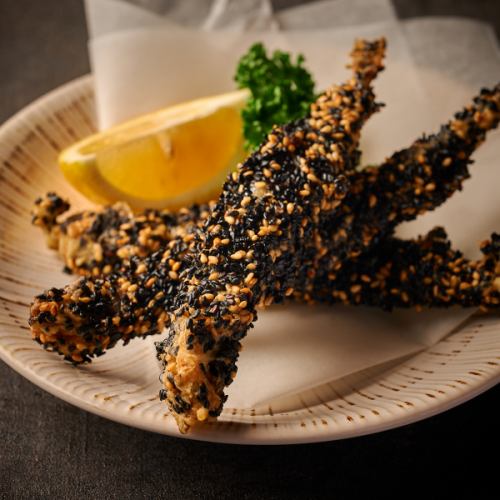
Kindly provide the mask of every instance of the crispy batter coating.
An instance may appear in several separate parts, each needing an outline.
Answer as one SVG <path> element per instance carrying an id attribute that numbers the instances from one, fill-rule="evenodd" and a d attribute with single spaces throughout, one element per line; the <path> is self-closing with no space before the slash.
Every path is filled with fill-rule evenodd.
<path id="1" fill-rule="evenodd" d="M 495 233 L 481 244 L 482 258 L 476 261 L 467 260 L 460 251 L 452 248 L 445 231 L 442 227 L 437 227 L 424 236 L 414 240 L 402 240 L 391 236 L 363 254 L 359 259 L 347 260 L 337 273 L 328 272 L 329 264 L 324 258 L 323 263 L 307 291 L 296 291 L 296 298 L 308 302 L 322 302 L 372 306 L 387 310 L 395 308 L 449 307 L 455 305 L 466 307 L 494 308 L 500 306 L 500 235 Z"/>
<path id="2" fill-rule="evenodd" d="M 183 208 L 176 212 L 149 209 L 140 214 L 134 214 L 126 203 L 119 202 L 114 205 L 95 210 L 87 210 L 73 214 L 61 220 L 60 215 L 69 210 L 70 204 L 54 193 L 49 193 L 35 201 L 32 221 L 34 225 L 41 227 L 46 235 L 49 247 L 58 251 L 65 264 L 65 269 L 69 272 L 84 276 L 99 276 L 117 271 L 128 264 L 132 257 L 144 258 L 162 249 L 172 240 L 184 232 L 184 226 L 188 226 L 206 216 L 210 208 L 210 204 L 194 205 L 188 209 Z"/>
<path id="3" fill-rule="evenodd" d="M 69 209 L 69 203 L 55 193 L 49 192 L 44 197 L 40 197 L 35 200 L 35 205 L 32 211 L 32 224 L 41 228 L 45 234 L 48 248 L 58 249 L 60 234 L 60 228 L 57 219 L 60 215 Z"/>
<path id="4" fill-rule="evenodd" d="M 500 84 L 491 90 L 483 89 L 470 105 L 462 110 L 435 135 L 424 136 L 407 148 L 395 153 L 380 166 L 367 168 L 360 172 L 352 172 L 349 176 L 351 187 L 341 208 L 332 221 L 338 241 L 353 256 L 390 233 L 399 222 L 413 219 L 419 214 L 437 207 L 462 186 L 463 181 L 469 177 L 468 166 L 471 162 L 471 154 L 485 139 L 487 131 L 496 127 L 500 118 Z M 125 203 L 118 203 L 99 211 L 86 211 L 75 214 L 57 224 L 57 217 L 69 209 L 69 203 L 52 192 L 36 200 L 33 222 L 47 233 L 49 247 L 58 249 L 70 271 L 77 274 L 98 276 L 118 269 L 134 255 L 143 258 L 161 249 L 173 236 L 174 228 L 191 221 L 210 206 L 185 208 L 179 212 L 149 210 L 136 216 Z M 350 236 L 361 233 L 363 237 L 362 241 Z M 339 262 L 345 255 L 339 254 Z"/>
<path id="5" fill-rule="evenodd" d="M 330 270 L 341 270 L 343 261 L 355 259 L 382 238 L 389 236 L 397 223 L 437 206 L 462 185 L 461 181 L 466 177 L 470 154 L 484 138 L 485 132 L 497 125 L 499 114 L 499 87 L 482 93 L 463 113 L 459 114 L 432 139 L 425 138 L 410 147 L 406 168 L 399 168 L 398 157 L 376 176 L 381 182 L 374 182 L 385 196 L 377 211 L 357 210 L 353 217 L 343 196 L 329 199 L 329 185 L 339 194 L 337 182 L 351 179 L 349 158 L 356 158 L 357 135 L 362 123 L 370 114 L 359 110 L 351 112 L 356 99 L 365 112 L 370 106 L 371 90 L 364 95 L 375 72 L 371 71 L 369 80 L 358 73 L 356 84 L 352 85 L 360 94 L 344 99 L 345 88 L 337 87 L 328 92 L 312 109 L 310 118 L 273 131 L 267 143 L 243 164 L 236 177 L 226 183 L 221 197 L 206 226 L 193 263 L 186 271 L 175 302 L 177 307 L 166 340 L 158 346 L 159 357 L 164 364 L 165 399 L 174 412 L 181 431 L 219 414 L 225 399 L 224 388 L 235 376 L 240 341 L 256 317 L 256 306 L 279 302 L 296 289 L 302 290 L 306 281 L 317 282 L 318 271 L 323 271 L 321 259 L 329 253 Z M 337 217 L 350 226 L 351 230 L 344 233 L 342 225 L 335 225 Z M 375 208 L 378 201 L 369 195 L 362 200 Z M 495 293 L 485 295 L 487 300 L 496 303 Z M 468 286 L 468 279 L 465 274 L 461 285 Z M 495 279 L 488 275 L 486 287 Z M 437 295 L 442 306 L 450 295 L 442 299 Z M 401 295 L 401 303 L 406 303 L 406 295 Z M 441 163 L 438 154 L 444 154 Z M 268 168 L 276 163 L 277 169 Z"/>
<path id="6" fill-rule="evenodd" d="M 144 244 L 142 253 L 136 253 L 137 239 L 130 239 L 130 254 L 118 256 L 107 280 L 91 279 L 39 296 L 32 307 L 31 328 L 36 339 L 74 362 L 85 361 L 114 345 L 119 340 L 156 333 L 169 323 L 167 312 L 175 311 L 168 338 L 157 349 L 165 367 L 163 378 L 165 389 L 161 394 L 176 414 L 181 431 L 220 413 L 224 399 L 223 390 L 235 374 L 240 341 L 256 317 L 255 307 L 283 301 L 287 296 L 300 300 L 366 304 L 384 308 L 418 306 L 476 305 L 498 307 L 498 235 L 483 245 L 484 258 L 472 263 L 451 248 L 441 228 L 416 241 L 402 241 L 391 237 L 395 225 L 443 203 L 467 179 L 471 153 L 484 140 L 486 131 L 497 126 L 500 115 L 500 86 L 483 92 L 436 135 L 419 139 L 411 147 L 396 153 L 380 167 L 354 172 L 359 156 L 357 149 L 361 124 L 377 108 L 369 83 L 380 67 L 384 43 L 358 42 L 353 54 L 355 79 L 326 93 L 312 109 L 310 117 L 274 131 L 260 150 L 246 161 L 237 174 L 225 184 L 220 200 L 201 231 L 202 220 L 191 225 L 195 230 L 185 233 L 184 224 L 170 219 L 158 245 L 178 240 L 171 236 L 174 227 L 179 227 L 181 240 L 188 234 L 191 241 L 169 250 L 168 257 Z M 99 266 L 84 259 L 75 267 L 98 275 L 117 252 L 116 233 L 107 232 L 115 247 Z M 55 218 L 41 213 L 40 224 L 56 233 Z M 171 275 L 170 260 L 176 263 L 175 280 Z M 119 226 L 132 223 L 130 212 Z M 98 233 L 93 232 L 87 242 L 94 244 Z M 149 227 L 147 218 L 141 229 Z M 106 233 L 107 223 L 100 227 Z"/>
<path id="7" fill-rule="evenodd" d="M 73 363 L 88 361 L 93 357 L 102 355 L 106 349 L 113 347 L 120 338 L 125 344 L 135 337 L 161 332 L 168 320 L 166 311 L 170 311 L 179 283 L 179 274 L 184 265 L 184 256 L 192 248 L 195 232 L 208 216 L 208 207 L 193 206 L 190 210 L 182 210 L 175 218 L 176 223 L 162 230 L 161 250 L 154 252 L 146 259 L 140 259 L 140 252 L 150 252 L 158 240 L 155 232 L 148 231 L 143 244 L 135 245 L 131 242 L 142 237 L 147 220 L 132 219 L 131 214 L 127 214 L 127 221 L 116 226 L 119 232 L 124 231 L 123 227 L 142 225 L 143 230 L 132 234 L 125 247 L 107 246 L 115 252 L 112 257 L 116 269 L 97 277 L 93 276 L 85 277 L 61 289 L 53 288 L 36 297 L 31 307 L 30 324 L 33 338 L 48 349 L 56 351 Z M 114 238 L 115 227 L 106 226 L 102 234 Z M 100 238 L 97 243 L 89 236 L 92 245 L 105 245 L 107 240 Z M 115 208 L 109 208 L 104 213 L 115 214 Z M 110 265 L 108 260 L 104 260 L 105 265 Z M 119 251 L 126 248 L 126 254 Z M 85 269 L 82 265 L 79 270 Z"/>
<path id="8" fill-rule="evenodd" d="M 389 237 L 356 259 L 347 260 L 337 273 L 328 272 L 330 255 L 323 257 L 318 275 L 302 289 L 295 289 L 289 300 L 311 303 L 317 302 L 372 306 L 388 310 L 398 307 L 446 307 L 454 305 L 493 308 L 499 306 L 500 273 L 499 259 L 500 237 L 495 234 L 481 245 L 485 257 L 477 261 L 469 261 L 457 250 L 452 249 L 443 228 L 436 228 L 427 235 L 416 240 L 403 240 Z M 160 333 L 169 322 L 167 312 L 171 312 L 178 285 L 178 272 L 184 264 L 172 251 L 172 246 L 165 253 L 159 252 L 141 262 L 134 258 L 130 273 L 124 268 L 121 273 L 112 273 L 105 278 L 83 278 L 62 289 L 53 288 L 36 297 L 32 308 L 31 325 L 34 338 L 47 349 L 56 351 L 74 364 L 91 361 L 93 357 L 102 355 L 120 340 L 126 345 L 130 340 Z M 154 270 L 156 279 L 148 295 L 143 295 L 140 291 L 146 288 L 144 277 L 152 275 Z M 163 258 L 164 254 L 177 271 L 173 271 Z"/>
<path id="9" fill-rule="evenodd" d="M 359 156 L 358 146 L 361 127 L 377 108 L 370 82 L 382 68 L 385 40 L 356 42 L 352 55 L 353 77 L 345 84 L 330 88 L 312 105 L 309 116 L 286 126 L 275 128 L 260 149 L 250 156 L 224 185 L 222 193 L 202 232 L 190 266 L 185 270 L 175 301 L 176 309 L 165 341 L 158 345 L 158 355 L 164 366 L 163 382 L 165 387 L 164 397 L 175 416 L 181 432 L 186 432 L 191 426 L 219 415 L 225 400 L 224 389 L 234 379 L 240 343 L 256 318 L 256 307 L 282 302 L 294 289 L 314 260 L 329 251 L 320 234 L 321 222 L 341 205 L 349 186 L 344 172 L 351 171 Z"/>
<path id="10" fill-rule="evenodd" d="M 77 330 L 102 332 L 103 319 L 111 314 L 109 297 L 116 290 L 120 290 L 128 283 L 132 291 L 137 287 L 142 292 L 142 283 L 131 283 L 127 276 L 117 276 L 113 275 L 104 283 L 93 283 L 83 282 L 70 286 L 64 291 L 51 290 L 35 299 L 31 313 L 31 324 L 34 337 L 44 344 L 56 349 L 74 361 L 86 360 L 91 352 L 99 353 L 103 349 L 96 340 L 102 341 L 102 333 L 97 336 L 86 333 L 87 342 L 78 341 L 69 325 L 75 323 Z M 70 269 L 86 274 L 110 273 L 132 255 L 142 255 L 151 249 L 148 245 L 150 239 L 146 238 L 143 246 L 138 249 L 133 245 L 151 225 L 151 221 L 132 232 L 134 239 L 130 238 L 129 226 L 137 227 L 137 221 L 132 221 L 130 213 L 126 206 L 121 205 L 99 212 L 87 212 L 70 217 L 57 227 L 53 222 L 45 227 L 52 240 L 59 244 L 59 249 Z M 337 156 L 342 167 L 342 161 L 349 161 L 351 169 L 360 155 L 350 143 L 352 137 L 346 133 L 346 149 L 341 157 L 336 143 L 330 136 L 332 151 L 329 156 Z M 134 312 L 125 318 L 127 334 L 133 335 L 149 331 L 142 322 L 142 315 Z M 353 60 L 360 78 L 371 79 L 374 68 L 365 64 L 363 50 L 353 51 Z M 66 328 L 66 337 L 70 338 L 71 353 L 55 343 L 60 341 L 58 333 L 62 328 Z M 335 98 L 347 101 L 351 99 L 350 94 L 360 93 L 355 88 L 345 88 Z M 309 156 L 319 156 L 314 136 L 297 139 L 313 144 Z M 354 105 L 351 110 L 347 105 L 345 111 L 355 117 L 346 115 L 344 120 L 353 119 L 355 124 L 357 110 Z M 368 114 L 377 109 L 372 94 L 368 93 L 365 97 L 371 104 L 371 109 L 365 110 Z M 168 240 L 169 225 L 164 224 L 158 239 Z M 311 135 L 321 128 L 321 112 L 317 111 L 316 128 L 311 126 Z M 83 311 L 81 306 L 76 309 L 75 299 L 81 300 L 81 296 L 89 306 Z M 338 188 L 338 197 L 343 196 L 342 179 L 334 181 Z M 123 311 L 128 311 L 131 307 L 125 304 L 114 317 L 123 317 Z M 78 312 L 78 318 L 67 317 L 70 306 Z M 110 338 L 117 338 L 116 328 L 108 326 Z M 143 302 L 128 298 L 142 312 Z M 375 63 L 380 65 L 382 49 L 375 56 Z M 97 315 L 101 329 L 97 328 L 95 309 L 104 315 Z M 325 128 L 320 133 L 323 139 L 328 137 L 328 132 Z M 328 197 L 333 198 L 333 185 L 332 183 Z M 336 132 L 337 136 L 342 135 L 343 125 Z M 90 319 L 81 321 L 82 317 L 91 313 Z M 153 213 L 153 222 L 159 214 Z M 131 325 L 131 316 L 136 321 Z M 360 109 L 360 102 L 355 103 Z M 61 315 L 61 308 L 66 310 Z M 114 342 L 108 341 L 110 347 Z M 344 117 L 338 116 L 338 121 Z"/>
<path id="11" fill-rule="evenodd" d="M 497 127 L 500 119 L 500 83 L 492 89 L 482 89 L 469 105 L 459 112 L 434 135 L 421 137 L 410 146 L 395 153 L 379 167 L 369 167 L 360 172 L 354 172 L 349 177 L 351 184 L 350 192 L 332 219 L 332 226 L 334 230 L 330 232 L 337 240 L 340 250 L 336 259 L 330 261 L 332 271 L 347 258 L 355 258 L 367 248 L 389 236 L 400 222 L 414 219 L 419 215 L 436 208 L 446 201 L 454 192 L 461 190 L 463 181 L 470 177 L 468 167 L 472 162 L 471 155 L 484 141 L 488 131 Z"/>

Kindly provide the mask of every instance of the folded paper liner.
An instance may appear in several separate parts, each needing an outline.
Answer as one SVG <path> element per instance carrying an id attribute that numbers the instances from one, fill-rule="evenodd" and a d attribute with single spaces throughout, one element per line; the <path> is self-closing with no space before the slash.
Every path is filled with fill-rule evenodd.
<path id="1" fill-rule="evenodd" d="M 239 11 L 232 0 L 205 3 L 206 12 L 200 12 L 197 2 L 170 3 L 171 9 L 159 14 L 166 2 L 154 1 L 154 11 L 130 3 L 114 0 L 86 0 L 90 35 L 89 48 L 93 70 L 99 124 L 104 128 L 133 116 L 181 101 L 232 90 L 236 62 L 254 41 L 263 41 L 267 47 L 304 54 L 320 90 L 347 77 L 346 63 L 354 38 L 385 36 L 388 41 L 386 69 L 374 83 L 378 99 L 387 104 L 365 127 L 362 140 L 363 164 L 377 164 L 395 150 L 406 146 L 424 132 L 435 132 L 483 86 L 493 86 L 500 78 L 500 58 L 495 36 L 488 25 L 464 19 L 430 18 L 398 22 L 389 0 L 323 1 L 273 13 L 268 0 L 247 0 Z M 238 375 L 228 390 L 228 407 L 253 408 L 257 412 L 292 410 L 301 404 L 300 394 L 356 372 L 408 357 L 436 343 L 457 328 L 474 311 L 462 309 L 416 311 L 400 310 L 389 313 L 363 307 L 294 305 L 263 310 L 247 338 L 240 356 Z M 445 226 L 454 244 L 469 257 L 477 257 L 479 243 L 500 227 L 500 177 L 497 159 L 500 143 L 500 133 L 494 132 L 476 154 L 471 180 L 442 207 L 398 228 L 399 236 L 410 237 L 426 232 L 436 225 Z"/>

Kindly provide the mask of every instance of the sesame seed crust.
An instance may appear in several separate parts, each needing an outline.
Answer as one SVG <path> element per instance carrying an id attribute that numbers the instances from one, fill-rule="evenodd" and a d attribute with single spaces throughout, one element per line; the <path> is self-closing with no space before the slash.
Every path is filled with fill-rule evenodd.
<path id="1" fill-rule="evenodd" d="M 195 206 L 188 210 L 184 209 L 169 221 L 173 224 L 163 231 L 160 249 L 141 260 L 140 252 L 152 252 L 158 242 L 153 231 L 146 231 L 152 240 L 134 246 L 133 239 L 129 239 L 125 247 L 114 244 L 106 248 L 116 249 L 114 254 L 103 260 L 100 275 L 91 274 L 61 289 L 53 288 L 35 297 L 30 310 L 30 325 L 33 338 L 49 350 L 53 350 L 63 355 L 65 359 L 75 364 L 90 361 L 92 357 L 99 356 L 122 339 L 125 344 L 135 337 L 143 337 L 161 332 L 169 319 L 166 311 L 170 310 L 179 284 L 179 274 L 185 264 L 184 256 L 190 251 L 194 241 L 194 233 L 207 217 L 210 209 L 208 205 L 202 208 Z M 140 224 L 143 228 L 147 227 L 142 215 L 134 218 L 129 213 L 127 217 L 133 221 L 127 225 Z M 112 224 L 102 231 L 110 241 L 117 232 Z M 98 244 L 105 245 L 103 238 L 98 238 Z M 89 235 L 89 240 L 94 244 L 93 236 Z M 80 266 L 77 271 L 82 271 L 86 266 Z M 108 214 L 117 208 L 105 210 Z M 126 254 L 119 251 L 126 247 Z M 106 272 L 106 266 L 113 268 Z"/>
<path id="2" fill-rule="evenodd" d="M 157 333 L 172 320 L 167 339 L 158 345 L 158 355 L 164 364 L 162 397 L 174 411 L 181 431 L 220 414 L 224 400 L 223 388 L 230 383 L 235 374 L 240 341 L 256 318 L 256 309 L 290 298 L 297 300 L 373 305 L 381 308 L 462 305 L 498 307 L 498 235 L 482 245 L 483 260 L 468 262 L 458 251 L 452 250 L 443 230 L 438 228 L 419 240 L 403 241 L 392 237 L 395 226 L 443 203 L 467 179 L 471 153 L 485 138 L 486 131 L 498 126 L 500 85 L 491 90 L 483 89 L 473 103 L 458 114 L 434 136 L 423 137 L 406 149 L 396 153 L 378 168 L 353 171 L 360 157 L 357 148 L 361 123 L 377 108 L 369 84 L 381 64 L 380 45 L 372 66 L 366 63 L 366 52 L 375 45 L 359 41 L 353 53 L 355 78 L 343 86 L 332 88 L 313 105 L 310 117 L 273 131 L 264 145 L 228 181 L 216 206 L 199 217 L 186 210 L 193 230 L 184 229 L 189 222 L 173 219 L 159 245 L 160 251 L 118 255 L 116 245 L 95 269 L 88 254 L 73 270 L 91 277 L 61 290 L 51 289 L 34 301 L 31 322 L 35 339 L 77 364 L 113 346 L 121 337 L 126 343 L 133 337 Z M 37 224 L 60 239 L 56 218 L 62 210 L 42 203 Z M 171 248 L 167 260 L 163 260 L 164 246 L 175 240 L 175 230 L 188 237 L 181 246 Z M 146 315 L 142 314 L 146 300 L 141 294 L 150 286 L 169 298 L 149 299 Z M 99 279 L 110 260 L 117 258 L 111 273 Z M 78 325 L 67 341 L 61 332 L 72 332 L 68 318 Z M 99 322 L 95 323 L 94 305 L 101 304 Z M 77 329 L 90 321 L 92 325 L 84 335 Z M 99 232 L 86 233 L 93 245 Z M 363 105 L 352 113 L 356 97 Z M 89 331 L 100 332 L 102 338 L 89 336 Z M 75 316 L 72 308 L 77 302 L 81 308 Z M 103 233 L 113 224 L 101 224 Z"/>
<path id="3" fill-rule="evenodd" d="M 196 205 L 173 212 L 166 210 L 147 210 L 139 214 L 134 214 L 128 205 L 122 202 L 96 210 L 87 210 L 70 215 L 61 220 L 61 215 L 70 209 L 70 204 L 54 193 L 49 193 L 37 199 L 32 214 L 32 223 L 44 230 L 49 248 L 57 250 L 64 262 L 66 272 L 87 276 L 99 276 L 119 271 L 123 266 L 127 266 L 132 257 L 143 258 L 163 249 L 165 245 L 185 231 L 185 228 L 207 216 L 211 208 L 210 204 Z"/>
<path id="4" fill-rule="evenodd" d="M 432 210 L 443 204 L 454 193 L 462 189 L 463 181 L 470 177 L 469 166 L 473 161 L 470 156 L 485 140 L 487 132 L 497 127 L 500 120 L 500 83 L 491 89 L 483 88 L 470 104 L 460 111 L 434 135 L 422 136 L 409 147 L 396 152 L 379 167 L 368 167 L 361 172 L 354 172 L 349 178 L 351 185 L 350 194 L 342 205 L 342 213 L 338 214 L 333 222 L 338 237 L 344 240 L 344 247 L 349 256 L 353 256 L 390 235 L 399 223 L 415 219 L 419 215 Z M 351 237 L 362 234 L 362 238 Z"/>
<path id="5" fill-rule="evenodd" d="M 60 236 L 60 228 L 57 220 L 59 216 L 68 210 L 70 206 L 67 200 L 63 199 L 53 192 L 49 192 L 45 196 L 37 198 L 34 203 L 33 209 L 31 213 L 32 217 L 32 224 L 41 228 L 45 235 L 48 248 L 57 249 Z"/>
<path id="6" fill-rule="evenodd" d="M 498 296 L 500 270 L 498 266 L 498 235 L 480 245 L 486 258 L 476 262 L 467 261 L 458 250 L 452 250 L 443 228 L 437 228 L 424 237 L 410 241 L 387 238 L 356 259 L 347 259 L 338 272 L 331 272 L 330 255 L 324 256 L 314 277 L 306 281 L 303 289 L 290 288 L 284 292 L 288 299 L 309 303 L 320 302 L 370 306 L 391 310 L 395 307 L 446 307 L 454 305 L 488 308 L 499 307 Z M 134 259 L 135 274 L 123 270 L 121 277 L 114 273 L 104 278 L 83 278 L 63 289 L 49 289 L 35 299 L 30 320 L 33 338 L 47 349 L 56 351 L 74 364 L 90 361 L 92 357 L 102 355 L 120 340 L 127 344 L 130 340 L 160 333 L 169 320 L 165 312 L 172 312 L 173 300 L 178 282 L 174 281 L 170 271 L 162 276 L 161 271 L 164 265 L 160 251 L 144 262 Z M 145 296 L 138 294 L 148 282 L 156 284 L 154 299 L 146 302 Z M 245 278 L 245 284 L 253 284 L 254 272 L 249 272 Z M 178 270 L 183 266 L 182 260 L 177 257 L 172 267 Z M 146 309 L 146 314 L 136 314 Z"/>
<path id="7" fill-rule="evenodd" d="M 391 233 L 399 222 L 413 219 L 420 214 L 437 207 L 456 191 L 461 189 L 463 183 L 470 175 L 468 169 L 472 153 L 485 140 L 487 132 L 497 126 L 500 118 L 500 84 L 491 90 L 483 89 L 473 102 L 459 112 L 434 135 L 421 137 L 409 147 L 395 153 L 379 166 L 366 168 L 362 171 L 347 172 L 351 186 L 340 211 L 332 223 L 338 229 L 336 237 L 349 246 L 348 251 L 354 255 Z M 43 229 L 47 237 L 48 246 L 59 251 L 69 272 L 87 276 L 97 276 L 118 270 L 133 256 L 143 258 L 161 249 L 175 234 L 175 227 L 192 221 L 210 210 L 210 206 L 194 206 L 177 212 L 149 210 L 136 216 L 125 203 L 119 203 L 98 211 L 86 211 L 74 214 L 58 223 L 58 217 L 70 208 L 69 203 L 53 192 L 35 200 L 32 223 Z M 290 201 L 285 208 L 290 216 L 296 207 Z M 251 197 L 245 197 L 240 205 L 244 208 L 250 203 Z M 352 236 L 361 232 L 364 236 L 362 241 Z M 280 168 L 275 161 L 271 169 Z"/>
<path id="8" fill-rule="evenodd" d="M 212 269 L 201 259 L 187 269 L 175 303 L 179 308 L 173 315 L 167 339 L 158 346 L 158 355 L 164 364 L 165 399 L 175 414 L 180 430 L 184 432 L 199 422 L 200 409 L 205 408 L 203 419 L 218 416 L 225 400 L 224 389 L 234 379 L 240 343 L 256 317 L 256 307 L 282 302 L 292 288 L 304 289 L 304 284 L 321 266 L 321 257 L 329 253 L 328 264 L 341 268 L 343 259 L 355 260 L 365 250 L 393 232 L 395 224 L 436 207 L 461 186 L 462 180 L 468 176 L 467 166 L 471 152 L 484 140 L 485 132 L 498 124 L 499 86 L 492 91 L 483 90 L 472 106 L 460 113 L 434 137 L 417 141 L 410 149 L 403 168 L 396 164 L 402 153 L 396 154 L 374 179 L 375 189 L 362 199 L 376 215 L 370 218 L 370 210 L 357 211 L 350 231 L 335 223 L 336 216 L 349 225 L 349 207 L 343 199 L 349 188 L 351 165 L 356 163 L 357 136 L 348 134 L 346 130 L 360 132 L 360 111 L 343 113 L 342 104 L 352 105 L 352 100 L 339 99 L 343 87 L 333 87 L 326 100 L 334 103 L 335 112 L 350 116 L 356 124 L 352 126 L 341 120 L 342 130 L 322 96 L 311 109 L 311 117 L 272 132 L 263 146 L 242 165 L 237 175 L 227 182 L 214 212 L 205 226 L 202 243 L 196 248 L 200 255 L 210 256 L 212 234 L 230 239 L 228 256 L 237 263 L 223 261 L 225 254 L 216 253 L 220 265 L 216 268 L 219 278 L 213 282 L 207 278 Z M 252 287 L 245 286 L 245 267 L 248 263 L 256 265 Z M 280 169 L 271 175 L 259 175 L 272 161 L 280 165 Z M 350 285 L 349 291 L 355 298 L 364 288 L 359 284 Z M 393 177 L 395 167 L 400 172 L 398 185 L 386 185 Z M 411 300 L 405 290 L 398 298 L 403 305 Z M 480 294 L 468 303 L 480 303 L 484 297 Z M 342 191 L 342 196 L 328 197 L 330 186 L 333 194 Z M 196 395 L 201 387 L 205 396 L 202 401 Z M 291 204 L 301 208 L 297 214 L 289 208 Z M 485 300 L 493 305 L 496 301 L 486 294 Z M 459 295 L 460 302 L 467 304 L 466 296 Z M 340 290 L 337 295 L 343 299 L 347 292 Z M 432 304 L 442 305 L 447 300 L 436 300 Z M 490 286 L 492 280 L 489 274 L 484 281 Z M 249 208 L 241 210 L 241 198 Z M 377 194 L 385 194 L 379 204 Z M 462 285 L 469 277 L 461 275 Z M 439 166 L 439 154 L 445 154 L 442 160 Z M 321 133 L 329 134 L 330 143 Z M 418 189 L 423 178 L 424 189 Z M 339 256 L 337 264 L 331 255 Z M 316 120 L 318 109 L 322 119 Z M 214 296 L 223 297 L 214 303 Z M 317 159 L 325 161 L 320 167 Z M 322 192 L 315 189 L 322 184 Z"/>
<path id="9" fill-rule="evenodd" d="M 357 41 L 352 54 L 353 77 L 345 84 L 330 88 L 312 105 L 309 116 L 283 127 L 275 127 L 261 147 L 244 162 L 233 176 L 227 180 L 217 204 L 200 233 L 193 261 L 183 274 L 166 340 L 157 345 L 159 359 L 163 362 L 164 398 L 174 414 L 181 432 L 185 432 L 192 426 L 219 415 L 225 400 L 224 389 L 234 379 L 240 343 L 257 316 L 256 307 L 282 302 L 290 288 L 295 288 L 311 261 L 329 249 L 323 244 L 320 233 L 321 222 L 339 207 L 348 190 L 348 182 L 344 173 L 353 169 L 359 158 L 358 146 L 361 127 L 377 108 L 370 82 L 382 68 L 385 40 L 373 42 Z M 214 247 L 215 238 L 228 240 L 227 245 Z M 254 264 L 253 277 L 248 280 L 247 264 Z M 212 266 L 208 261 L 208 256 L 217 256 L 218 263 Z M 296 208 L 291 214 L 287 208 L 291 202 Z M 215 281 L 209 277 L 215 271 L 219 275 Z M 280 165 L 279 169 L 269 169 L 271 163 Z"/>
<path id="10" fill-rule="evenodd" d="M 449 307 L 456 305 L 464 307 L 479 307 L 484 310 L 500 307 L 500 235 L 494 233 L 489 240 L 484 241 L 480 246 L 483 257 L 476 261 L 467 260 L 460 251 L 453 249 L 444 229 L 438 226 L 426 235 L 413 240 L 402 240 L 391 236 L 369 250 L 359 259 L 347 260 L 337 273 L 329 271 L 329 262 L 324 261 L 315 277 L 305 289 L 294 293 L 295 299 L 307 302 L 340 303 L 355 305 L 367 305 L 390 311 L 395 308 Z"/>
<path id="11" fill-rule="evenodd" d="M 398 223 L 415 219 L 419 215 L 439 207 L 454 193 L 462 189 L 463 182 L 470 177 L 469 166 L 473 161 L 470 156 L 485 140 L 487 132 L 497 127 L 500 119 L 500 83 L 492 89 L 482 89 L 469 105 L 454 115 L 453 119 L 441 127 L 437 134 L 421 137 L 407 148 L 396 152 L 378 167 L 371 167 L 348 173 L 350 188 L 338 211 L 334 213 L 322 236 L 325 240 L 331 237 L 329 258 L 323 260 L 322 266 L 326 265 L 328 273 L 336 273 L 343 264 L 362 257 L 366 251 L 392 236 Z M 459 124 L 465 132 L 458 136 L 455 132 Z"/>

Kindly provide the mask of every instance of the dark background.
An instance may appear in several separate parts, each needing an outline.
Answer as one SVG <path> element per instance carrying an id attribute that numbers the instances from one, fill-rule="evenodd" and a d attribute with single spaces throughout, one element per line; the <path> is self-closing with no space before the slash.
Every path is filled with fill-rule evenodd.
<path id="1" fill-rule="evenodd" d="M 498 410 L 499 386 L 453 410 L 412 425 L 366 437 L 314 445 L 270 447 L 218 445 L 170 438 L 126 427 L 79 410 L 42 391 L 0 362 L 0 498 L 187 498 L 341 498 L 365 496 L 376 498 L 395 495 L 426 498 L 453 497 L 459 494 L 476 498 L 499 497 L 496 466 L 500 441 Z M 37 97 L 66 81 L 89 72 L 83 7 L 80 0 L 0 0 L 0 123 Z M 448 15 L 467 16 L 491 22 L 500 36 L 500 2 L 496 0 L 461 0 L 394 0 L 398 15 L 403 18 L 425 15 Z M 279 0 L 273 2 L 278 8 L 303 2 Z"/>

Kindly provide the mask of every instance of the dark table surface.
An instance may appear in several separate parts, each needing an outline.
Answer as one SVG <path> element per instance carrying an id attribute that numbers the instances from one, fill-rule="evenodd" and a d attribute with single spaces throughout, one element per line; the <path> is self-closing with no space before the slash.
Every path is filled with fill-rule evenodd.
<path id="1" fill-rule="evenodd" d="M 218 445 L 165 437 L 120 425 L 75 408 L 40 390 L 0 361 L 0 498 L 331 498 L 358 497 L 363 490 L 370 497 L 414 495 L 436 498 L 444 493 L 448 499 L 454 491 L 480 498 L 494 497 L 498 487 L 495 471 L 500 441 L 497 406 L 500 390 L 499 386 L 461 406 L 421 422 L 375 435 L 324 444 L 272 447 Z M 83 8 L 80 0 L 0 0 L 0 122 L 46 91 L 89 71 Z M 397 14 L 403 18 L 421 15 L 463 15 L 491 22 L 500 35 L 500 2 L 493 0 L 473 1 L 433 0 L 395 0 Z M 282 1 L 274 2 L 280 6 L 301 3 Z"/>

